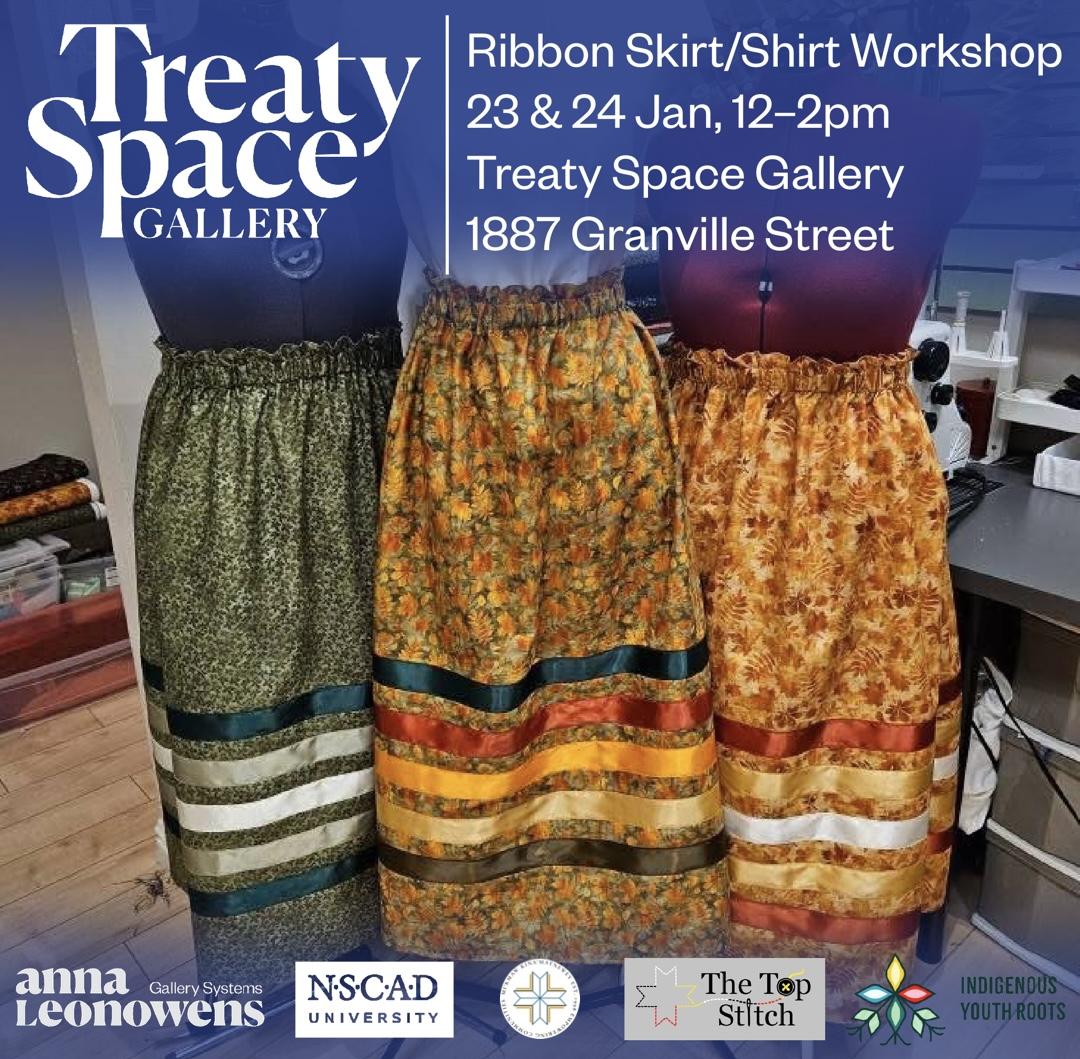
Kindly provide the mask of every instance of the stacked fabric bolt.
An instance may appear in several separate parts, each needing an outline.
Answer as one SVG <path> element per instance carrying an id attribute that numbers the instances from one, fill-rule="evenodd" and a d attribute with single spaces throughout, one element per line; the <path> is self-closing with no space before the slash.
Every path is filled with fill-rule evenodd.
<path id="1" fill-rule="evenodd" d="M 74 458 L 53 454 L 45 454 L 33 460 L 0 472 L 0 545 L 65 529 L 106 518 L 106 510 L 100 499 L 100 491 L 97 485 L 86 477 L 88 469 L 85 463 Z"/>

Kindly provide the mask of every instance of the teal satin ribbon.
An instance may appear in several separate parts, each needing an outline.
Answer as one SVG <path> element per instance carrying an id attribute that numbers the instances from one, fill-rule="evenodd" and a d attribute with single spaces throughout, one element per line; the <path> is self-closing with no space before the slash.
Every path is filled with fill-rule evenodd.
<path id="1" fill-rule="evenodd" d="M 166 705 L 165 710 L 170 733 L 182 738 L 199 741 L 232 741 L 275 732 L 315 717 L 368 710 L 372 709 L 372 695 L 370 683 L 319 688 L 263 709 L 231 712 L 188 712 Z M 145 683 L 158 692 L 166 692 L 161 668 L 143 659 L 142 666 Z"/>
<path id="2" fill-rule="evenodd" d="M 228 892 L 211 892 L 188 889 L 190 910 L 195 914 L 207 917 L 222 918 L 250 913 L 270 906 L 304 897 L 340 884 L 373 867 L 376 862 L 376 849 L 372 846 L 331 864 L 317 867 L 298 874 Z M 172 831 L 177 823 L 165 815 L 166 826 Z"/>
<path id="3" fill-rule="evenodd" d="M 376 657 L 374 661 L 374 679 L 376 683 L 402 691 L 432 695 L 490 713 L 504 713 L 518 708 L 534 692 L 550 684 L 573 683 L 626 674 L 661 680 L 684 680 L 704 670 L 708 662 L 707 643 L 703 640 L 687 649 L 671 651 L 636 645 L 624 645 L 591 656 L 544 659 L 534 664 L 521 680 L 505 684 L 485 684 L 444 668 L 428 664 Z"/>

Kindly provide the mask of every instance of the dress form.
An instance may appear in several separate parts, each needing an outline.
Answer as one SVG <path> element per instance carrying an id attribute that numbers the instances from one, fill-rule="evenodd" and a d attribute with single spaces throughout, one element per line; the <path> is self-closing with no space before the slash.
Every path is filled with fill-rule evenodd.
<path id="1" fill-rule="evenodd" d="M 336 181 L 359 175 L 356 186 L 342 198 L 319 201 L 295 181 L 292 189 L 279 199 L 261 200 L 246 196 L 239 187 L 225 200 L 201 200 L 201 204 L 230 206 L 242 217 L 249 207 L 326 207 L 316 242 L 301 228 L 300 239 L 144 239 L 128 234 L 127 245 L 139 279 L 163 336 L 177 347 L 195 349 L 243 345 L 274 349 L 283 343 L 353 336 L 396 322 L 396 302 L 406 238 L 395 200 L 388 147 L 345 171 L 324 162 L 324 171 Z M 306 60 L 322 49 L 299 36 L 284 0 L 260 0 L 235 4 L 202 3 L 194 32 L 168 49 L 169 54 L 189 54 L 192 62 L 207 55 L 230 54 L 239 60 L 247 70 L 248 84 L 234 89 L 239 103 L 280 85 L 280 72 L 252 70 L 257 61 L 270 55 L 291 54 Z M 354 124 L 360 129 L 377 124 L 373 108 L 352 83 L 341 86 L 341 110 L 359 115 Z M 182 91 L 170 100 L 170 138 L 205 124 L 187 110 Z M 245 116 L 217 129 L 224 136 L 226 160 L 240 141 L 261 127 Z M 193 205 L 173 196 L 167 187 L 156 197 L 127 203 L 129 234 L 131 213 L 150 204 L 161 209 L 166 220 L 177 207 Z M 286 171 L 283 151 L 281 174 L 275 174 L 272 144 L 259 155 L 260 174 L 267 180 L 295 179 L 295 171 Z M 305 62 L 304 86 L 307 99 L 315 100 L 316 84 L 311 62 Z M 294 141 L 323 127 L 317 114 L 308 124 L 292 131 Z M 141 75 L 134 64 L 126 64 L 130 77 Z"/>
<path id="2" fill-rule="evenodd" d="M 677 336 L 689 347 L 726 348 L 732 355 L 758 349 L 848 361 L 864 354 L 895 352 L 905 346 L 937 258 L 952 225 L 960 218 L 972 194 L 980 160 L 980 134 L 969 114 L 928 99 L 883 91 L 866 80 L 833 78 L 830 83 L 831 96 L 849 103 L 885 102 L 889 109 L 889 130 L 835 133 L 827 139 L 815 131 L 785 131 L 780 120 L 775 131 L 729 129 L 721 136 L 701 135 L 687 148 L 686 132 L 655 139 L 651 154 L 668 160 L 690 154 L 694 163 L 717 162 L 717 144 L 723 139 L 723 162 L 740 162 L 752 177 L 757 160 L 768 153 L 784 156 L 790 164 L 815 163 L 819 155 L 835 155 L 840 164 L 906 166 L 892 200 L 878 190 L 869 192 L 765 190 L 749 179 L 744 189 L 683 194 L 669 191 L 655 199 L 652 209 L 657 222 L 692 224 L 703 214 L 727 215 L 732 223 L 750 225 L 759 235 L 752 252 L 661 252 L 661 285 Z M 893 225 L 893 251 L 766 251 L 762 238 L 767 219 L 778 214 L 816 225 Z M 773 286 L 764 307 L 759 292 L 764 269 Z M 789 104 L 804 89 L 791 85 Z"/>

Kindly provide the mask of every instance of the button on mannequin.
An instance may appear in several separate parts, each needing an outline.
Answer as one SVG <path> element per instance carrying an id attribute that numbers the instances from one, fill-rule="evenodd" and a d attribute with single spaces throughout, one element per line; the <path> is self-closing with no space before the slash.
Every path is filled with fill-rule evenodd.
<path id="1" fill-rule="evenodd" d="M 334 161 L 320 163 L 325 176 L 343 181 L 360 173 L 357 185 L 344 197 L 319 202 L 300 185 L 273 141 L 259 146 L 257 159 L 264 181 L 293 179 L 294 187 L 281 199 L 263 200 L 246 196 L 238 188 L 227 201 L 237 215 L 249 207 L 327 207 L 316 244 L 309 240 L 301 219 L 297 239 L 142 239 L 132 236 L 131 218 L 126 224 L 129 254 L 164 338 L 184 349 L 221 348 L 238 343 L 272 350 L 285 342 L 355 335 L 396 321 L 396 304 L 406 239 L 395 201 L 388 146 L 337 177 Z M 297 36 L 286 0 L 255 0 L 241 3 L 202 3 L 193 33 L 168 48 L 169 54 L 190 54 L 192 63 L 203 56 L 226 53 L 238 59 L 248 72 L 248 85 L 230 89 L 248 100 L 281 84 L 280 70 L 251 71 L 256 62 L 273 54 L 312 56 L 323 49 Z M 341 89 L 341 111 L 358 114 L 357 129 L 379 126 L 372 106 L 347 79 Z M 190 128 L 206 126 L 186 108 L 182 90 L 169 97 L 169 135 L 172 140 Z M 225 158 L 235 157 L 237 144 L 261 127 L 245 116 L 215 129 L 225 137 Z M 193 205 L 170 194 L 166 191 L 152 199 L 126 203 L 129 215 L 148 205 L 160 208 L 166 220 L 176 207 Z M 304 62 L 306 98 L 316 99 L 315 76 L 310 62 Z M 297 141 L 313 130 L 301 125 L 292 132 Z M 235 102 L 223 85 L 224 99 Z M 322 128 L 318 116 L 309 124 Z"/>

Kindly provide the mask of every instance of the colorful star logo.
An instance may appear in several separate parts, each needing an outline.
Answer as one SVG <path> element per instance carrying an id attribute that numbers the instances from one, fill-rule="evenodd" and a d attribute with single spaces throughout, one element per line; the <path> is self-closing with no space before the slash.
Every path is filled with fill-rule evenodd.
<path id="1" fill-rule="evenodd" d="M 654 965 L 654 981 L 653 985 L 635 986 L 639 994 L 639 999 L 635 1006 L 640 1009 L 653 1009 L 653 1027 L 666 1022 L 677 1027 L 679 1007 L 696 1007 L 700 1005 L 692 1001 L 697 985 L 680 985 L 678 981 L 678 971 L 675 966 L 666 972 Z"/>

